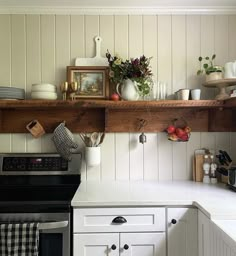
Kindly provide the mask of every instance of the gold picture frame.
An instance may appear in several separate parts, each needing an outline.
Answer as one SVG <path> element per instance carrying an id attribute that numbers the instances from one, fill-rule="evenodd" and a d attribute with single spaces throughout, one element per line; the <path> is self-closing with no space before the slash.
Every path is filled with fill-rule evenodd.
<path id="1" fill-rule="evenodd" d="M 81 99 L 109 99 L 109 67 L 105 66 L 67 66 L 67 80 L 69 84 L 69 89 L 72 82 L 77 82 L 78 88 L 74 95 L 74 98 Z"/>

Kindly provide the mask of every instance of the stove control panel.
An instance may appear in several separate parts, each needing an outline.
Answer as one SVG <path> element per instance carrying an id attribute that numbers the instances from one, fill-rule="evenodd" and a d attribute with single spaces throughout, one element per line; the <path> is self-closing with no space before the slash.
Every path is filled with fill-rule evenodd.
<path id="1" fill-rule="evenodd" d="M 81 163 L 81 154 L 74 154 L 71 161 L 68 161 L 62 158 L 60 155 L 56 154 L 8 154 L 4 155 L 0 155 L 0 175 L 6 173 L 18 173 L 22 172 L 26 174 L 29 173 L 38 173 L 51 174 L 54 172 L 58 172 L 63 173 L 70 172 L 74 170 L 79 170 Z"/>
<path id="2" fill-rule="evenodd" d="M 3 171 L 52 171 L 66 171 L 68 168 L 68 162 L 65 160 L 59 157 L 7 157 L 3 159 Z"/>

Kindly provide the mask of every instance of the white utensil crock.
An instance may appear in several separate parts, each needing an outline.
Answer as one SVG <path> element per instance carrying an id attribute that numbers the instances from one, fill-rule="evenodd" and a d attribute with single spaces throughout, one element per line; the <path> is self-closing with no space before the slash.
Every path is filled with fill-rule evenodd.
<path id="1" fill-rule="evenodd" d="M 86 147 L 85 150 L 85 156 L 86 164 L 89 166 L 96 166 L 100 164 L 101 153 L 99 152 L 101 152 L 100 147 Z"/>

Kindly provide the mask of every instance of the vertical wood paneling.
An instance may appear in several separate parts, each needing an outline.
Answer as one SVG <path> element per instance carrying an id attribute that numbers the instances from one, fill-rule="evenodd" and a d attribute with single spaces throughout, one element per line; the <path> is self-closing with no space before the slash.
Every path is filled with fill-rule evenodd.
<path id="1" fill-rule="evenodd" d="M 115 136 L 115 145 L 116 165 L 116 179 L 119 180 L 129 180 L 130 176 L 129 171 L 129 150 L 130 152 L 129 145 L 129 134 L 127 133 L 116 133 Z"/>
<path id="2" fill-rule="evenodd" d="M 52 140 L 52 135 L 54 134 L 44 134 L 41 139 L 41 148 L 42 152 L 47 152 L 49 153 L 56 152 L 56 149 Z"/>
<path id="3" fill-rule="evenodd" d="M 176 91 L 181 88 L 186 88 L 186 35 L 186 17 L 181 15 L 179 16 L 172 16 L 172 57 L 173 79 L 173 90 Z"/>
<path id="4" fill-rule="evenodd" d="M 236 33 L 235 29 L 236 25 L 236 15 L 231 15 L 229 16 L 228 17 L 228 39 L 228 55 L 229 59 L 227 60 L 231 61 L 236 59 L 236 46 L 235 48 L 236 42 Z"/>
<path id="5" fill-rule="evenodd" d="M 31 85 L 34 83 L 40 83 L 41 79 L 41 59 L 40 44 L 41 40 L 40 35 L 40 16 L 38 15 L 27 15 L 26 18 L 26 47 L 27 45 L 26 52 L 26 63 L 27 67 L 26 80 L 26 88 L 29 94 L 29 99 L 30 97 Z"/>
<path id="6" fill-rule="evenodd" d="M 40 139 L 36 139 L 30 134 L 26 134 L 26 142 L 27 140 L 26 151 L 29 152 L 33 152 L 38 153 L 36 152 L 41 152 L 41 139 L 39 138 Z"/>
<path id="7" fill-rule="evenodd" d="M 38 15 L 27 15 L 26 18 L 26 71 L 27 69 L 26 76 L 26 90 L 28 93 L 28 98 L 31 98 L 30 93 L 32 84 L 36 83 L 40 83 L 41 79 L 41 60 L 40 43 L 41 39 L 40 38 L 40 16 Z M 36 152 L 41 152 L 41 138 L 36 139 L 32 137 L 31 133 L 28 137 L 30 137 L 30 142 L 28 139 L 27 142 L 27 147 L 31 152 L 31 149 L 35 151 Z M 29 122 L 31 121 L 30 119 Z"/>
<path id="8" fill-rule="evenodd" d="M 11 34 L 12 40 L 11 47 L 12 45 L 11 64 L 11 74 L 12 86 L 17 86 L 15 87 L 26 89 L 26 41 L 25 20 L 25 16 L 23 15 L 12 15 L 12 23 Z"/>
<path id="9" fill-rule="evenodd" d="M 215 132 L 216 138 L 216 143 L 215 145 L 216 149 L 222 149 L 228 151 L 230 150 L 230 133 L 222 132 L 221 133 L 217 132 L 216 134 Z M 216 153 L 218 153 L 217 151 Z"/>
<path id="10" fill-rule="evenodd" d="M 159 147 L 158 140 L 158 135 L 153 133 L 148 133 L 147 135 L 146 133 L 147 141 L 144 145 L 144 151 L 143 155 L 144 161 L 143 165 L 144 167 L 143 172 L 144 172 L 143 176 L 144 180 L 158 180 L 159 173 L 158 164 L 158 151 Z"/>
<path id="11" fill-rule="evenodd" d="M 105 138 L 101 146 L 101 179 L 104 180 L 115 180 L 115 167 L 116 169 L 115 162 L 116 157 L 115 154 L 115 137 L 114 133 L 107 133 L 105 136 Z"/>
<path id="12" fill-rule="evenodd" d="M 130 135 L 129 141 L 130 145 L 130 180 L 143 180 L 143 144 L 139 143 L 139 135 L 141 135 L 137 133 L 133 133 L 131 134 Z"/>
<path id="13" fill-rule="evenodd" d="M 159 162 L 159 179 L 160 181 L 165 180 L 172 180 L 173 178 L 173 146 L 172 148 L 173 143 L 168 140 L 166 134 L 167 133 L 159 133 L 159 139 L 158 144 L 160 145 L 159 150 L 159 157 L 158 155 Z"/>
<path id="14" fill-rule="evenodd" d="M 0 35 L 1 33 L 0 42 L 0 57 L 1 55 L 0 62 L 0 87 L 1 85 L 5 86 L 9 86 L 11 83 L 11 24 L 10 15 L 0 15 Z"/>
<path id="15" fill-rule="evenodd" d="M 197 16 L 187 16 L 186 19 L 187 24 L 186 25 L 186 40 L 187 46 L 186 44 L 187 60 L 186 66 L 187 78 L 187 87 L 191 89 L 194 88 L 201 88 L 202 86 L 199 82 L 199 78 L 196 74 L 199 67 L 198 57 L 200 56 L 200 37 L 201 33 L 200 26 L 200 16 L 196 15 Z"/>
<path id="16" fill-rule="evenodd" d="M 17 134 L 12 134 L 11 137 L 11 152 L 18 152 L 18 153 L 22 152 L 26 152 L 27 148 L 27 142 L 26 137 L 25 135 Z"/>
<path id="17" fill-rule="evenodd" d="M 204 57 L 208 56 L 210 57 L 215 53 L 214 30 L 215 32 L 214 26 L 215 28 L 214 21 L 214 16 L 209 16 L 201 16 L 201 56 Z M 214 89 L 210 88 L 206 88 L 202 86 L 202 90 L 201 97 L 203 99 L 213 99 L 214 97 Z M 204 82 L 205 78 L 204 76 L 203 76 L 200 81 L 200 83 Z"/>
<path id="18" fill-rule="evenodd" d="M 70 60 L 71 60 L 70 64 L 73 66 L 75 63 L 75 58 L 79 57 L 81 58 L 85 57 L 85 31 L 84 16 L 82 15 L 72 15 L 71 18 L 71 53 Z"/>
<path id="19" fill-rule="evenodd" d="M 114 17 L 109 15 L 105 16 L 100 16 L 100 36 L 102 37 L 101 52 L 102 57 L 105 57 L 107 50 L 108 49 L 112 54 L 114 51 Z"/>
<path id="20" fill-rule="evenodd" d="M 141 15 L 132 15 L 134 16 L 129 16 L 129 57 L 133 58 L 140 57 L 143 53 L 143 19 Z M 139 179 L 143 179 L 143 145 L 139 143 L 139 134 L 133 133 L 135 134 L 130 134 L 130 179 L 132 180 Z"/>
<path id="21" fill-rule="evenodd" d="M 166 15 L 160 16 L 158 16 L 158 42 L 157 44 L 158 48 L 157 50 L 158 54 L 157 61 L 158 65 L 157 70 L 157 77 L 159 81 L 166 81 L 167 83 L 168 88 L 167 90 L 169 95 L 173 94 L 174 90 L 173 91 L 172 76 L 172 46 L 171 48 L 172 40 L 172 29 L 171 16 Z"/>
<path id="22" fill-rule="evenodd" d="M 87 15 L 89 16 L 85 16 L 85 57 L 94 57 L 95 55 L 95 43 L 94 39 L 98 34 L 99 36 L 99 16 L 95 15 Z"/>
<path id="23" fill-rule="evenodd" d="M 131 15 L 133 16 L 129 16 L 129 57 L 133 58 L 140 57 L 143 53 L 143 26 L 142 21 L 143 23 L 142 16 L 140 15 Z"/>
<path id="24" fill-rule="evenodd" d="M 192 175 L 193 169 L 193 161 L 194 153 L 196 149 L 200 149 L 200 133 L 198 132 L 192 132 L 189 140 L 187 144 L 186 142 L 187 150 L 186 154 L 187 164 L 187 170 L 185 179 L 190 180 L 194 179 L 193 178 L 193 173 Z"/>
<path id="25" fill-rule="evenodd" d="M 11 84 L 11 22 L 10 15 L 0 15 L 0 57 L 1 55 L 0 62 L 0 86 L 10 86 Z M 0 151 L 3 152 L 9 152 L 11 149 L 11 135 L 9 134 L 0 134 Z"/>
<path id="26" fill-rule="evenodd" d="M 66 15 L 60 15 L 56 16 L 56 32 L 55 30 L 56 36 L 56 50 L 55 54 L 56 66 L 56 82 L 59 86 L 62 82 L 66 81 L 66 68 L 70 63 L 70 17 Z"/>
<path id="27" fill-rule="evenodd" d="M 115 39 L 114 37 L 115 45 L 115 53 L 118 53 L 123 59 L 127 59 L 128 57 L 128 36 L 129 32 L 128 27 L 128 16 L 122 15 L 118 16 L 115 16 Z"/>
<path id="28" fill-rule="evenodd" d="M 176 180 L 183 180 L 187 179 L 188 174 L 187 169 L 187 143 L 184 143 L 172 142 L 173 144 L 173 179 Z"/>
<path id="29" fill-rule="evenodd" d="M 11 18 L 11 73 L 11 85 L 19 88 L 26 89 L 26 32 L 25 15 L 12 15 Z M 26 135 L 22 135 L 23 139 L 18 136 L 14 138 L 13 142 L 12 140 L 12 145 L 17 145 L 17 147 L 22 147 L 24 150 L 25 146 Z M 31 121 L 30 119 L 29 122 Z"/>
<path id="30" fill-rule="evenodd" d="M 229 50 L 227 46 L 229 45 L 228 38 L 229 40 L 228 33 L 229 33 L 228 28 L 228 16 L 226 15 L 219 16 L 221 15 L 219 15 L 214 17 L 215 29 L 215 40 L 214 38 L 215 43 L 215 47 L 216 59 L 215 64 L 218 65 L 224 65 L 228 60 Z"/>
<path id="31" fill-rule="evenodd" d="M 213 133 L 201 132 L 201 139 L 200 137 L 201 143 L 201 148 L 204 148 L 211 149 L 215 150 L 215 144 L 216 138 L 215 133 Z"/>
<path id="32" fill-rule="evenodd" d="M 57 85 L 56 81 L 55 68 L 55 47 L 55 16 L 53 15 L 42 15 L 41 18 L 41 66 L 42 64 L 41 71 L 41 81 L 44 83 L 51 83 Z"/>
<path id="33" fill-rule="evenodd" d="M 146 57 L 152 57 L 151 62 L 152 74 L 153 72 L 154 80 L 158 79 L 157 78 L 157 16 L 151 15 L 149 16 L 144 16 L 143 19 L 143 52 Z"/>
<path id="34" fill-rule="evenodd" d="M 95 55 L 95 48 L 96 50 L 94 38 L 98 35 L 99 35 L 99 16 L 95 15 L 87 15 L 89 16 L 85 16 L 85 57 L 94 57 Z M 91 167 L 87 166 L 87 179 L 90 180 L 98 179 L 98 181 L 101 177 L 101 166 L 99 165 L 100 166 Z"/>
<path id="35" fill-rule="evenodd" d="M 172 19 L 172 58 L 173 80 L 173 91 L 176 91 L 181 88 L 186 88 L 187 84 L 186 83 L 186 17 L 181 15 L 182 16 L 173 16 Z M 187 156 L 186 143 L 173 143 L 173 179 L 186 179 L 187 173 Z"/>
<path id="36" fill-rule="evenodd" d="M 192 88 L 201 87 L 203 92 L 203 98 L 214 97 L 214 89 L 206 88 L 201 86 L 202 82 L 201 78 L 196 76 L 196 71 L 199 66 L 197 59 L 199 55 L 206 56 L 215 53 L 220 63 L 236 59 L 236 32 L 234 28 L 236 23 L 236 16 L 202 16 L 190 15 L 186 16 L 154 15 L 120 15 L 112 16 L 86 15 L 40 15 L 0 15 L 0 30 L 1 34 L 0 43 L 0 85 L 10 84 L 30 91 L 31 84 L 35 82 L 44 82 L 58 85 L 66 79 L 66 65 L 73 65 L 75 57 L 94 57 L 95 53 L 94 37 L 98 35 L 102 36 L 102 55 L 104 56 L 107 49 L 113 54 L 118 53 L 122 58 L 137 57 L 143 54 L 153 57 L 151 64 L 155 78 L 168 82 L 168 94 L 172 94 L 177 89 L 185 87 Z M 175 143 L 168 141 L 165 133 L 147 134 L 147 143 L 143 145 L 137 141 L 140 134 L 114 133 L 108 134 L 101 148 L 101 165 L 94 167 L 87 167 L 84 160 L 82 164 L 82 180 L 115 180 L 157 180 L 192 179 L 192 157 L 195 149 L 203 147 L 216 150 L 220 149 L 229 150 L 232 158 L 236 157 L 235 149 L 236 133 L 192 133 L 188 143 Z M 0 135 L 0 152 L 7 152 L 55 152 L 56 150 L 51 140 L 52 135 L 48 134 L 39 139 L 35 139 L 29 134 Z M 83 152 L 84 146 L 78 134 L 74 136 Z"/>

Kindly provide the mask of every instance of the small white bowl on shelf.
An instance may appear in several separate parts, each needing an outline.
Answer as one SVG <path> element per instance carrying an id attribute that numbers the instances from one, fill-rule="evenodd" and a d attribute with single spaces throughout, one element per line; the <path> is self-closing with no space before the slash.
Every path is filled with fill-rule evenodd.
<path id="1" fill-rule="evenodd" d="M 43 99 L 52 100 L 56 100 L 57 98 L 57 93 L 55 92 L 45 92 L 41 91 L 39 92 L 31 92 L 31 98 L 34 99 Z"/>
<path id="2" fill-rule="evenodd" d="M 51 84 L 43 83 L 41 84 L 32 84 L 31 91 L 32 92 L 56 92 L 56 86 Z"/>

